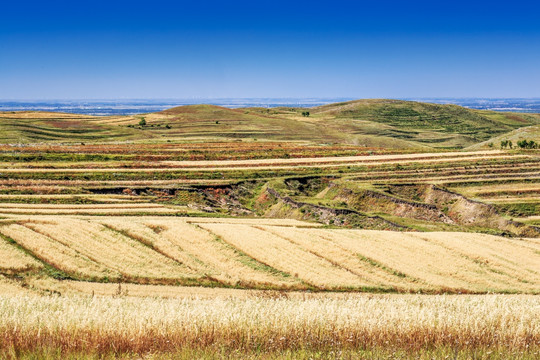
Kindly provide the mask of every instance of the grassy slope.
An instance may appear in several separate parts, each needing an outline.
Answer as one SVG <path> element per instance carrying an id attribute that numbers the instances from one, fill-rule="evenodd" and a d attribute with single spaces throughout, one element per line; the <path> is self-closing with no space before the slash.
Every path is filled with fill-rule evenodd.
<path id="1" fill-rule="evenodd" d="M 516 129 L 540 123 L 540 115 L 516 114 L 472 110 L 453 105 L 442 105 L 394 100 L 360 100 L 333 104 L 308 109 L 312 116 L 302 117 L 303 108 L 276 108 L 272 109 L 256 108 L 232 109 L 210 105 L 194 105 L 177 107 L 156 113 L 117 117 L 99 117 L 39 112 L 0 113 L 0 143 L 29 142 L 77 142 L 142 141 L 163 142 L 170 141 L 255 140 L 270 140 L 349 144 L 372 147 L 424 150 L 436 148 L 465 148 Z M 137 125 L 143 117 L 148 124 L 144 127 Z"/>
<path id="2" fill-rule="evenodd" d="M 52 142 L 90 142 L 123 141 L 136 139 L 142 137 L 139 133 L 133 129 L 104 124 L 96 122 L 100 118 L 83 115 L 43 112 L 0 112 L 0 143 L 29 143 Z"/>
<path id="3" fill-rule="evenodd" d="M 346 124 L 359 133 L 364 133 L 376 135 L 385 135 L 394 138 L 409 140 L 434 147 L 464 147 L 490 138 L 495 134 L 501 134 L 517 128 L 538 123 L 540 118 L 534 115 L 522 114 L 506 114 L 489 111 L 480 111 L 467 109 L 456 105 L 444 105 L 394 100 L 359 100 L 350 102 L 333 104 L 317 107 L 312 109 L 314 116 L 329 120 L 339 121 Z M 370 125 L 365 122 L 377 123 L 377 126 Z"/>
<path id="4" fill-rule="evenodd" d="M 513 142 L 514 148 L 519 140 L 533 140 L 538 143 L 540 143 L 540 125 L 534 125 L 517 129 L 501 135 L 496 136 L 486 141 L 474 145 L 468 148 L 472 150 L 481 149 L 486 149 L 490 148 L 490 144 L 492 144 L 494 148 L 499 148 L 502 141 L 509 140 Z"/>

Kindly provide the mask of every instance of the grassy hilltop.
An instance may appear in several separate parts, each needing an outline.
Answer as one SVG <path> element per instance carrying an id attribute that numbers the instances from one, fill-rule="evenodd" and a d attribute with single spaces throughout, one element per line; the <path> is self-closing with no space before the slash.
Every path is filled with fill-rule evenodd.
<path id="1" fill-rule="evenodd" d="M 196 105 L 182 106 L 155 113 L 127 116 L 96 117 L 80 115 L 39 112 L 0 112 L 0 143 L 137 141 L 141 142 L 241 140 L 289 141 L 332 144 L 341 144 L 396 149 L 422 150 L 451 148 L 456 149 L 468 147 L 519 128 L 540 123 L 540 115 L 534 114 L 501 113 L 468 109 L 454 105 L 443 105 L 394 100 L 360 100 L 309 108 L 253 108 L 231 109 L 210 105 Z M 309 111 L 309 116 L 302 115 Z"/>

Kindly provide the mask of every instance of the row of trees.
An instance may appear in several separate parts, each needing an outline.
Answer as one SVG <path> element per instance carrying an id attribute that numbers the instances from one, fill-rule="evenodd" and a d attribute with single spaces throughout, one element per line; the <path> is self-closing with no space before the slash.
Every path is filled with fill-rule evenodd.
<path id="1" fill-rule="evenodd" d="M 538 149 L 540 146 L 540 144 L 537 143 L 533 140 L 521 140 L 517 142 L 517 147 L 521 149 Z M 512 149 L 513 147 L 513 142 L 510 140 L 502 140 L 500 144 L 502 149 L 506 149 L 507 148 Z"/>
<path id="2" fill-rule="evenodd" d="M 519 148 L 530 149 L 538 149 L 539 145 L 538 143 L 537 143 L 533 140 L 528 141 L 526 140 L 520 140 L 522 141 L 518 141 L 517 144 Z"/>

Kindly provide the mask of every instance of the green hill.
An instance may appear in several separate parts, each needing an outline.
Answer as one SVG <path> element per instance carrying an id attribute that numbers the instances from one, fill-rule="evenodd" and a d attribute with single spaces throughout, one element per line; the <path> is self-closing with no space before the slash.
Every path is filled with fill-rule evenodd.
<path id="1" fill-rule="evenodd" d="M 473 110 L 454 105 L 443 105 L 408 101 L 371 99 L 337 103 L 311 108 L 250 108 L 232 109 L 211 105 L 195 105 L 181 106 L 154 113 L 129 116 L 102 117 L 40 112 L 10 112 L 0 113 L 0 143 L 7 143 L 144 141 L 161 142 L 192 141 L 216 141 L 245 140 L 293 141 L 323 144 L 347 144 L 369 147 L 422 150 L 466 148 L 519 128 L 540 124 L 540 114 L 503 113 Z"/>
<path id="2" fill-rule="evenodd" d="M 313 116 L 331 120 L 349 127 L 358 134 L 382 135 L 416 142 L 434 147 L 465 147 L 511 130 L 540 122 L 540 117 L 526 114 L 507 114 L 490 111 L 481 111 L 473 110 L 454 105 L 446 105 L 395 100 L 360 100 L 343 103 L 338 103 L 317 107 L 312 109 Z"/>

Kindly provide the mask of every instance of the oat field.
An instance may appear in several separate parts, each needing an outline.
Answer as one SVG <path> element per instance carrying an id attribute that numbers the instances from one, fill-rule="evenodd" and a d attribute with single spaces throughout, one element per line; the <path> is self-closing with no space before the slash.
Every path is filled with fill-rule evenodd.
<path id="1" fill-rule="evenodd" d="M 306 358 L 451 358 L 455 359 L 484 358 L 534 359 L 540 357 L 540 299 L 535 296 L 484 295 L 480 296 L 372 295 L 345 295 L 341 297 L 317 296 L 264 298 L 255 295 L 242 299 L 226 297 L 209 299 L 147 299 L 123 297 L 22 297 L 0 296 L 0 316 L 1 358 L 12 359 L 39 354 L 53 358 L 61 354 L 75 358 L 104 358 L 116 356 L 127 358 L 273 358 L 277 357 Z"/>

